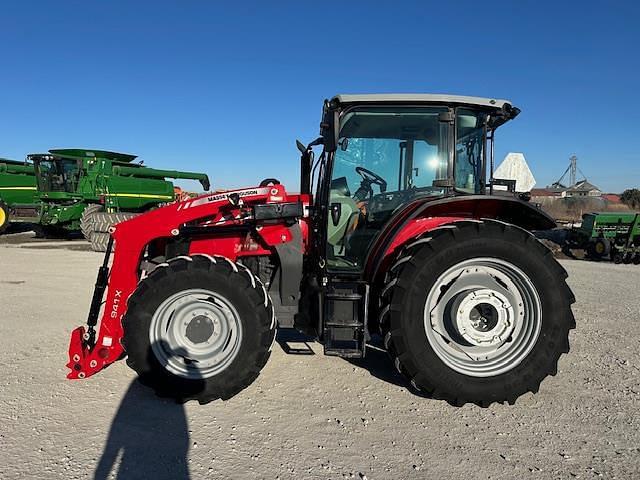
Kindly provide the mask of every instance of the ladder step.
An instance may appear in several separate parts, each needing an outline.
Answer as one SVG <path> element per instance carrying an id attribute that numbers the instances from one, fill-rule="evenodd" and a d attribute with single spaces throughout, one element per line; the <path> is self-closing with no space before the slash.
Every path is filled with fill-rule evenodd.
<path id="1" fill-rule="evenodd" d="M 363 323 L 359 322 L 349 322 L 345 323 L 337 322 L 328 322 L 324 324 L 326 327 L 347 328 L 362 328 L 364 327 Z"/>
<path id="2" fill-rule="evenodd" d="M 345 300 L 354 301 L 360 300 L 364 297 L 360 294 L 346 293 L 328 293 L 324 296 L 328 299 L 337 300 Z"/>

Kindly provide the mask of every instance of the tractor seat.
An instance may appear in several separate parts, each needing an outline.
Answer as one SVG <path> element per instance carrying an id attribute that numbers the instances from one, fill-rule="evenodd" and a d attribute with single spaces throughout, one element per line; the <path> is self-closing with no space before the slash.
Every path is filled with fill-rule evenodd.
<path id="1" fill-rule="evenodd" d="M 330 190 L 331 196 L 335 193 L 347 197 L 351 197 L 350 189 L 349 189 L 346 177 L 339 177 L 331 181 Z"/>

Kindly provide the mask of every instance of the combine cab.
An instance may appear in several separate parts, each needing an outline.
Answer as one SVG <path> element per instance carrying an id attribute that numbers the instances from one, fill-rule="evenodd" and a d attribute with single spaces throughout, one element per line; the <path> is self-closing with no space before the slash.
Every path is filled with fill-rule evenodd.
<path id="1" fill-rule="evenodd" d="M 153 169 L 132 162 L 136 156 L 106 151 L 63 149 L 50 150 L 48 154 L 35 154 L 28 157 L 34 162 L 38 181 L 38 189 L 42 205 L 40 222 L 44 230 L 59 232 L 80 230 L 92 244 L 95 250 L 104 251 L 109 237 L 108 232 L 112 225 L 159 206 L 173 202 L 175 198 L 174 185 L 165 178 L 198 180 L 206 191 L 210 188 L 207 174 Z"/>
<path id="2" fill-rule="evenodd" d="M 525 392 L 536 392 L 544 377 L 555 374 L 560 355 L 569 350 L 568 333 L 575 325 L 570 306 L 575 299 L 565 281 L 567 274 L 550 253 L 528 230 L 552 228 L 555 223 L 544 213 L 516 196 L 490 196 L 492 174 L 486 175 L 496 129 L 520 113 L 510 102 L 469 96 L 397 95 L 340 95 L 324 103 L 320 137 L 306 146 L 298 142 L 301 158 L 300 193 L 292 194 L 273 177 L 254 187 L 201 196 L 149 212 L 114 226 L 99 274 L 86 326 L 73 331 L 69 351 L 69 378 L 87 378 L 122 357 L 158 395 L 204 403 L 232 397 L 253 382 L 269 358 L 277 328 L 294 328 L 316 337 L 327 355 L 364 358 L 371 335 L 380 335 L 393 363 L 414 389 L 456 405 L 472 402 L 485 406 L 495 402 L 513 402 Z M 322 145 L 322 152 L 316 160 L 313 148 Z"/>
<path id="3" fill-rule="evenodd" d="M 38 215 L 38 209 L 39 207 L 36 193 L 36 179 L 33 164 L 29 162 L 22 162 L 0 158 L 0 235 L 6 230 L 12 221 L 22 221 L 35 220 Z"/>

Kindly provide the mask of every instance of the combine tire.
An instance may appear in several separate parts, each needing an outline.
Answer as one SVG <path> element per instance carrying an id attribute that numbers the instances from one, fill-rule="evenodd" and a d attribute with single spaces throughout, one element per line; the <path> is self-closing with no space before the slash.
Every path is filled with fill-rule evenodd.
<path id="1" fill-rule="evenodd" d="M 87 241 L 91 241 L 91 236 L 94 230 L 94 218 L 95 214 L 103 209 L 102 205 L 94 204 L 89 204 L 84 209 L 80 219 L 80 228 L 82 233 L 84 237 Z"/>
<path id="2" fill-rule="evenodd" d="M 174 398 L 181 402 L 194 399 L 202 404 L 218 399 L 229 399 L 248 386 L 255 380 L 269 358 L 276 331 L 275 319 L 271 302 L 262 283 L 246 268 L 222 257 L 196 255 L 189 257 L 178 257 L 159 267 L 140 283 L 128 301 L 128 309 L 123 321 L 124 334 L 123 344 L 128 356 L 127 364 L 139 374 L 142 383 L 154 389 L 159 396 Z"/>
<path id="3" fill-rule="evenodd" d="M 93 231 L 91 235 L 91 240 L 92 250 L 99 252 L 105 252 L 109 238 L 109 231 L 112 226 L 130 219 L 138 215 L 135 213 L 115 213 L 95 212 L 92 214 L 93 220 Z"/>
<path id="4" fill-rule="evenodd" d="M 130 219 L 138 215 L 139 214 L 133 213 L 112 213 L 98 212 L 94 214 L 94 232 L 104 233 L 108 233 L 110 228 L 115 225 Z"/>
<path id="5" fill-rule="evenodd" d="M 4 202 L 0 200 L 0 234 L 2 234 L 8 227 L 10 223 L 10 219 L 9 210 L 7 206 Z"/>
<path id="6" fill-rule="evenodd" d="M 385 345 L 397 368 L 415 388 L 434 398 L 443 399 L 456 407 L 469 402 L 485 407 L 494 402 L 513 402 L 526 392 L 537 392 L 544 377 L 556 374 L 558 358 L 569 350 L 568 332 L 576 326 L 570 306 L 575 300 L 565 281 L 567 274 L 544 245 L 529 233 L 515 226 L 493 221 L 475 222 L 466 221 L 448 225 L 430 232 L 404 248 L 387 274 L 387 284 L 382 293 L 381 325 L 385 336 Z"/>
<path id="7" fill-rule="evenodd" d="M 90 239 L 92 250 L 96 252 L 104 252 L 106 251 L 110 235 L 109 233 L 97 232 L 94 231 L 92 234 Z"/>

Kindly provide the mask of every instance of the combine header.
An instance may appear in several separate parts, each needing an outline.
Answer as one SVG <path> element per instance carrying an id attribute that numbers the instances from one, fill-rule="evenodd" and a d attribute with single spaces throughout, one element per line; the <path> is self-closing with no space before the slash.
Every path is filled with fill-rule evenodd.
<path id="1" fill-rule="evenodd" d="M 472 402 L 485 406 L 495 402 L 513 402 L 525 392 L 536 392 L 545 377 L 556 373 L 559 356 L 569 350 L 568 333 L 575 325 L 570 306 L 575 299 L 566 283 L 567 273 L 529 230 L 551 228 L 555 224 L 546 214 L 516 196 L 488 196 L 493 174 L 486 174 L 496 129 L 520 113 L 509 101 L 444 95 L 340 95 L 324 103 L 320 137 L 306 146 L 298 142 L 301 158 L 301 180 L 298 194 L 289 193 L 275 178 L 266 179 L 257 186 L 208 195 L 165 206 L 116 225 L 111 232 L 86 325 L 73 331 L 69 348 L 69 379 L 90 377 L 122 357 L 158 395 L 204 403 L 232 397 L 254 381 L 269 358 L 277 328 L 294 328 L 317 337 L 327 355 L 363 358 L 371 335 L 380 334 L 393 364 L 413 388 L 456 405 Z M 322 146 L 322 154 L 315 160 L 313 147 Z"/>

